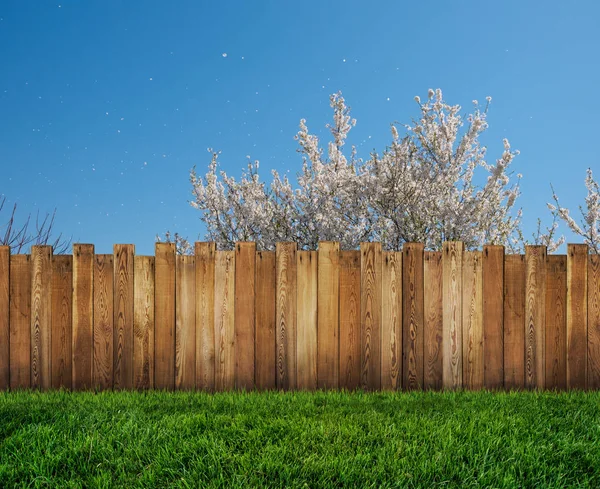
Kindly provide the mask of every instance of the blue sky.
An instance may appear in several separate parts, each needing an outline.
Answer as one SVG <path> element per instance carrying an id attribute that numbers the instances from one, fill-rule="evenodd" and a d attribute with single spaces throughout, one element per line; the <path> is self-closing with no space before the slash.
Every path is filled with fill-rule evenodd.
<path id="1" fill-rule="evenodd" d="M 57 210 L 55 228 L 79 242 L 95 243 L 97 253 L 111 253 L 113 243 L 135 243 L 137 254 L 153 254 L 156 234 L 174 230 L 193 240 L 204 235 L 199 212 L 190 207 L 189 171 L 194 165 L 203 174 L 210 160 L 207 147 L 222 151 L 221 165 L 230 175 L 239 176 L 248 156 L 260 160 L 263 179 L 272 168 L 294 174 L 302 167 L 294 138 L 300 118 L 306 118 L 310 131 L 325 136 L 331 113 L 328 96 L 341 89 L 358 123 L 348 139 L 364 157 L 390 143 L 390 122 L 408 123 L 419 114 L 413 96 L 425 97 L 429 88 L 441 88 L 447 101 L 470 111 L 472 100 L 493 96 L 485 139 L 490 160 L 500 156 L 504 136 L 521 152 L 511 167 L 523 176 L 519 205 L 523 208 L 525 234 L 533 233 L 537 216 L 549 223 L 550 183 L 573 214 L 586 196 L 584 177 L 589 166 L 600 179 L 600 159 L 594 143 L 599 135 L 600 87 L 600 2 L 518 1 L 491 2 L 315 1 L 293 2 L 281 1 L 39 1 L 3 0 L 0 5 L 0 194 L 19 206 L 19 215 Z M 560 229 L 571 242 L 579 242 L 562 224 Z"/>

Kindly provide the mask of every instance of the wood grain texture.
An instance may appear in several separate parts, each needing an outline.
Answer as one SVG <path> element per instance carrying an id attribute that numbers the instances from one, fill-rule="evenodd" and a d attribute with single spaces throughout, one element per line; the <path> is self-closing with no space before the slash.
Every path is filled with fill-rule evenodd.
<path id="1" fill-rule="evenodd" d="M 10 329 L 9 359 L 10 369 L 10 390 L 30 388 L 31 384 L 30 366 L 31 362 L 31 332 L 30 328 L 31 298 L 31 278 L 30 255 L 11 255 L 9 276 L 10 282 L 10 309 L 9 313 Z"/>
<path id="2" fill-rule="evenodd" d="M 114 268 L 113 277 L 114 281 L 113 290 L 113 308 L 114 318 L 113 323 L 114 327 L 113 336 L 113 385 L 115 389 L 129 389 L 133 387 L 133 362 L 134 284 L 134 244 L 114 244 L 113 249 L 113 262 Z"/>
<path id="3" fill-rule="evenodd" d="M 442 252 L 424 251 L 424 389 L 440 390 L 443 386 L 443 303 L 442 299 L 443 293 L 443 279 Z"/>
<path id="4" fill-rule="evenodd" d="M 175 243 L 156 243 L 155 248 L 155 356 L 154 360 L 155 366 L 155 388 L 173 390 L 175 386 L 175 324 L 176 276 Z"/>
<path id="5" fill-rule="evenodd" d="M 443 384 L 445 389 L 453 389 L 462 388 L 463 384 L 462 347 L 462 283 L 463 242 L 445 242 L 443 246 L 443 366 Z"/>
<path id="6" fill-rule="evenodd" d="M 256 254 L 255 315 L 256 339 L 255 348 L 255 382 L 256 388 L 262 390 L 275 389 L 276 385 L 276 309 L 275 305 L 276 289 L 276 257 L 274 251 L 258 251 Z"/>
<path id="7" fill-rule="evenodd" d="M 382 257 L 382 311 L 381 334 L 381 390 L 396 390 L 402 388 L 402 256 L 402 252 L 394 251 L 384 251 Z"/>
<path id="8" fill-rule="evenodd" d="M 305 390 L 315 390 L 318 384 L 317 373 L 317 289 L 318 285 L 317 268 L 318 257 L 316 251 L 297 251 L 297 258 L 297 388 Z"/>
<path id="9" fill-rule="evenodd" d="M 93 358 L 93 384 L 96 389 L 111 389 L 113 385 L 113 350 L 114 346 L 113 327 L 114 316 L 113 305 L 114 293 L 113 289 L 114 283 L 114 262 L 113 255 L 103 254 L 95 256 L 94 283 L 93 293 L 94 297 Z"/>
<path id="10" fill-rule="evenodd" d="M 215 287 L 215 270 L 216 242 L 195 242 L 196 286 L 196 388 L 204 391 L 213 392 L 215 384 L 215 344 L 214 313 L 215 301 L 214 297 Z"/>
<path id="11" fill-rule="evenodd" d="M 10 285 L 10 246 L 4 245 L 0 247 L 0 390 L 7 390 L 10 384 L 10 362 L 9 358 L 10 330 L 9 326 L 10 316 L 9 312 L 10 306 L 10 297 L 9 293 Z"/>
<path id="12" fill-rule="evenodd" d="M 382 279 L 382 250 L 381 243 L 360 243 L 361 259 L 361 368 L 360 375 L 361 387 L 366 390 L 379 390 L 381 386 L 381 311 Z"/>
<path id="13" fill-rule="evenodd" d="M 587 341 L 588 337 L 587 312 L 587 293 L 588 279 L 587 275 L 588 255 L 588 246 L 579 244 L 567 244 L 567 388 L 572 389 L 585 389 L 587 385 Z"/>
<path id="14" fill-rule="evenodd" d="M 481 389 L 484 385 L 484 315 L 483 307 L 484 301 L 483 278 L 483 253 L 479 251 L 465 251 L 463 255 L 462 298 L 462 313 L 463 343 L 462 347 L 463 357 L 463 388 L 472 390 Z"/>
<path id="15" fill-rule="evenodd" d="M 277 368 L 277 388 L 288 390 L 296 388 L 297 358 L 296 340 L 297 288 L 296 258 L 297 248 L 296 243 L 289 242 L 285 243 L 277 243 L 276 248 L 276 336 Z"/>
<path id="16" fill-rule="evenodd" d="M 235 268 L 235 251 L 217 251 L 215 265 L 215 375 L 215 389 L 220 392 L 235 389 L 235 337 L 234 320 Z"/>
<path id="17" fill-rule="evenodd" d="M 340 251 L 340 295 L 339 300 L 340 322 L 340 366 L 339 387 L 351 390 L 357 389 L 360 385 L 361 351 L 361 336 L 360 332 L 361 320 L 361 251 Z"/>
<path id="18" fill-rule="evenodd" d="M 504 319 L 503 315 L 504 309 L 503 293 L 504 289 L 504 247 L 496 245 L 485 245 L 483 249 L 483 322 L 484 340 L 483 344 L 484 352 L 484 385 L 487 390 L 502 389 L 504 382 L 504 348 L 503 337 Z"/>
<path id="19" fill-rule="evenodd" d="M 72 389 L 77 390 L 91 389 L 93 385 L 93 296 L 94 274 L 94 244 L 73 244 L 73 305 L 72 358 Z"/>
<path id="20" fill-rule="evenodd" d="M 54 255 L 53 260 L 52 285 L 52 318 L 51 349 L 52 363 L 51 367 L 52 377 L 52 388 L 56 389 L 61 388 L 71 389 L 72 385 L 72 307 L 73 285 L 73 255 Z"/>
<path id="21" fill-rule="evenodd" d="M 588 389 L 596 389 L 600 388 L 600 255 L 594 254 L 590 254 L 588 264 L 588 368 Z"/>
<path id="22" fill-rule="evenodd" d="M 526 264 L 526 292 L 525 315 L 526 320 L 525 341 L 525 387 L 543 389 L 545 384 L 545 332 L 546 262 L 546 246 L 526 246 L 525 260 Z"/>
<path id="23" fill-rule="evenodd" d="M 550 389 L 566 389 L 566 311 L 567 259 L 565 255 L 547 255 L 546 298 L 545 370 L 545 388 Z"/>
<path id="24" fill-rule="evenodd" d="M 424 245 L 420 243 L 405 243 L 403 247 L 403 264 L 402 268 L 403 280 L 403 308 L 402 312 L 403 328 L 403 363 L 402 367 L 403 379 L 403 388 L 409 390 L 421 389 L 423 385 L 424 359 L 424 264 Z"/>
<path id="25" fill-rule="evenodd" d="M 506 390 L 523 388 L 525 380 L 525 280 L 526 272 L 525 255 L 506 255 L 504 263 L 504 385 Z"/>
<path id="26" fill-rule="evenodd" d="M 31 289 L 31 387 L 46 390 L 51 386 L 51 304 L 52 254 L 52 247 L 47 245 L 31 247 L 31 278 L 32 282 Z"/>
<path id="27" fill-rule="evenodd" d="M 256 255 L 256 242 L 241 242 L 236 244 L 235 271 L 235 378 L 236 388 L 242 390 L 253 390 L 255 381 L 255 303 Z"/>
<path id="28" fill-rule="evenodd" d="M 318 348 L 315 348 L 318 360 L 317 376 L 318 376 L 318 389 L 337 389 L 339 384 L 339 279 L 340 269 L 339 260 L 340 244 L 336 242 L 323 242 L 318 243 L 318 323 L 317 334 Z"/>
<path id="29" fill-rule="evenodd" d="M 196 356 L 196 321 L 195 298 L 195 256 L 177 255 L 176 260 L 176 296 L 175 300 L 176 312 L 175 337 L 175 388 L 183 390 L 195 390 Z"/>
<path id="30" fill-rule="evenodd" d="M 133 355 L 133 388 L 140 390 L 154 389 L 154 351 L 155 337 L 154 333 L 155 323 L 155 256 L 134 256 L 134 332 Z"/>

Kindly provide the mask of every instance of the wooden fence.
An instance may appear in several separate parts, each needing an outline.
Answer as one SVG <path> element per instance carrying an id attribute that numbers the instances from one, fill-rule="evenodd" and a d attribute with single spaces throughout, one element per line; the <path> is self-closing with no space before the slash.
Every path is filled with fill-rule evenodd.
<path id="1" fill-rule="evenodd" d="M 568 245 L 567 255 L 547 255 L 545 246 L 528 246 L 524 255 L 505 255 L 502 246 L 485 246 L 483 251 L 464 251 L 462 242 L 446 242 L 441 252 L 424 251 L 423 244 L 408 243 L 398 252 L 382 251 L 381 243 L 364 243 L 357 251 L 340 251 L 338 242 L 321 242 L 318 251 L 298 251 L 294 243 L 279 243 L 276 251 L 256 251 L 255 243 L 238 243 L 233 251 L 217 251 L 214 243 L 195 243 L 195 256 L 176 256 L 173 243 L 157 243 L 155 256 L 135 256 L 133 245 L 115 245 L 113 254 L 94 254 L 94 245 L 74 244 L 73 255 L 53 255 L 50 246 L 34 246 L 30 255 L 11 255 L 7 246 L 0 247 L 0 388 L 137 389 L 194 389 L 212 391 L 236 389 L 474 389 L 565 388 L 590 389 L 600 388 L 600 255 L 589 255 L 586 245 Z"/>

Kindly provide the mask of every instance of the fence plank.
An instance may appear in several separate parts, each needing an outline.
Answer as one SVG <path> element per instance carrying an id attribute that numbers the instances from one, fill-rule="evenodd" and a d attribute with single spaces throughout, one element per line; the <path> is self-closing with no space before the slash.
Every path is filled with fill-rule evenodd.
<path id="1" fill-rule="evenodd" d="M 114 346 L 113 327 L 114 315 L 113 306 L 114 292 L 113 288 L 114 282 L 114 260 L 113 255 L 107 254 L 95 255 L 94 283 L 93 292 L 94 297 L 93 336 L 93 383 L 96 388 L 109 389 L 113 388 L 113 350 Z"/>
<path id="2" fill-rule="evenodd" d="M 339 384 L 339 275 L 340 271 L 339 262 L 339 242 L 327 242 L 323 241 L 318 244 L 318 306 L 318 322 L 317 335 L 319 348 L 314 347 L 317 353 L 318 365 L 317 372 L 319 389 L 329 389 L 338 388 Z"/>
<path id="3" fill-rule="evenodd" d="M 214 390 L 215 382 L 215 342 L 214 311 L 215 301 L 214 297 L 215 289 L 215 270 L 216 242 L 195 242 L 196 283 L 196 388 L 210 392 Z"/>
<path id="4" fill-rule="evenodd" d="M 424 251 L 424 258 L 424 373 L 424 388 L 438 390 L 443 387 L 443 354 L 442 350 L 443 326 L 443 279 L 442 252 Z"/>
<path id="5" fill-rule="evenodd" d="M 462 299 L 463 357 L 463 388 L 468 389 L 481 389 L 484 385 L 484 318 L 483 313 L 484 301 L 483 278 L 483 253 L 479 251 L 465 251 L 463 254 Z"/>
<path id="6" fill-rule="evenodd" d="M 252 242 L 236 243 L 235 272 L 235 313 L 234 317 L 235 325 L 235 380 L 237 389 L 250 390 L 254 389 L 255 375 L 255 352 L 254 348 L 255 342 L 255 279 L 256 243 Z"/>
<path id="7" fill-rule="evenodd" d="M 587 284 L 588 246 L 579 244 L 567 244 L 567 385 L 569 389 L 586 389 L 587 383 Z"/>
<path id="8" fill-rule="evenodd" d="M 600 255 L 596 254 L 590 254 L 588 264 L 588 388 L 592 389 L 596 389 L 600 388 Z"/>
<path id="9" fill-rule="evenodd" d="M 10 296 L 9 292 L 10 286 L 9 276 L 10 264 L 10 248 L 7 244 L 0 246 L 0 390 L 8 389 L 10 382 L 10 367 L 9 354 L 10 332 L 9 324 L 10 318 L 9 312 L 10 304 Z"/>
<path id="10" fill-rule="evenodd" d="M 217 251 L 215 265 L 215 385 L 215 389 L 219 391 L 230 390 L 235 387 L 235 334 L 234 323 L 235 265 L 235 251 Z"/>
<path id="11" fill-rule="evenodd" d="M 526 268 L 524 255 L 509 255 L 505 257 L 504 270 L 504 353 L 504 383 L 505 389 L 518 389 L 524 387 L 525 371 L 524 361 L 525 357 L 525 300 Z"/>
<path id="12" fill-rule="evenodd" d="M 175 257 L 175 243 L 156 243 L 155 248 L 155 339 L 155 356 L 154 360 L 155 366 L 155 385 L 157 389 L 173 390 L 175 385 L 175 318 L 176 280 Z"/>
<path id="13" fill-rule="evenodd" d="M 361 387 L 366 390 L 378 390 L 381 386 L 381 321 L 382 253 L 381 243 L 360 243 L 361 257 Z"/>
<path id="14" fill-rule="evenodd" d="M 32 388 L 40 388 L 47 390 L 51 384 L 51 289 L 52 267 L 52 247 L 47 245 L 33 245 L 31 249 L 32 282 L 31 289 L 31 382 Z"/>
<path id="15" fill-rule="evenodd" d="M 51 349 L 52 363 L 51 367 L 52 379 L 52 388 L 62 388 L 71 389 L 72 385 L 72 306 L 73 284 L 73 255 L 53 255 L 52 288 L 52 316 Z"/>
<path id="16" fill-rule="evenodd" d="M 30 255 L 10 255 L 10 310 L 9 314 L 10 328 L 9 360 L 10 368 L 10 389 L 30 388 L 31 384 L 30 366 L 31 360 L 31 332 L 30 328 L 31 296 L 31 280 Z"/>
<path id="17" fill-rule="evenodd" d="M 545 385 L 547 389 L 566 389 L 566 307 L 567 257 L 563 255 L 548 255 L 547 260 L 546 301 L 546 327 L 545 340 L 546 344 Z"/>
<path id="18" fill-rule="evenodd" d="M 484 339 L 483 343 L 484 355 L 484 384 L 487 389 L 502 389 L 504 381 L 504 347 L 503 338 L 504 320 L 503 316 L 504 264 L 504 247 L 497 245 L 486 245 L 483 249 L 483 321 Z"/>
<path id="19" fill-rule="evenodd" d="M 155 256 L 134 256 L 134 275 L 133 279 L 134 287 L 134 332 L 133 355 L 133 388 L 142 390 L 154 388 L 154 359 L 155 337 L 154 333 L 155 325 Z"/>
<path id="20" fill-rule="evenodd" d="M 93 287 L 94 265 L 94 244 L 73 244 L 73 324 L 72 363 L 72 386 L 74 390 L 83 390 L 92 388 L 93 360 Z"/>
<path id="21" fill-rule="evenodd" d="M 424 245 L 420 243 L 405 243 L 403 247 L 403 265 L 402 269 L 403 277 L 403 308 L 402 312 L 403 324 L 403 363 L 402 368 L 404 389 L 412 390 L 422 388 L 423 384 L 424 358 L 424 277 Z"/>
<path id="22" fill-rule="evenodd" d="M 195 386 L 196 352 L 196 322 L 195 299 L 195 261 L 194 256 L 178 255 L 176 259 L 176 295 L 175 299 L 176 313 L 175 336 L 175 389 L 193 390 Z"/>
<path id="23" fill-rule="evenodd" d="M 294 389 L 296 385 L 297 353 L 296 344 L 297 288 L 296 274 L 296 257 L 297 247 L 296 243 L 277 243 L 276 248 L 276 308 L 277 334 L 276 338 L 277 358 L 277 388 L 282 389 Z"/>
<path id="24" fill-rule="evenodd" d="M 463 387 L 462 369 L 462 272 L 463 250 L 464 246 L 462 242 L 445 242 L 443 248 L 443 318 L 443 380 L 444 388 L 454 389 Z"/>
<path id="25" fill-rule="evenodd" d="M 361 349 L 361 337 L 360 333 L 361 315 L 360 311 L 361 303 L 361 273 L 360 268 L 361 264 L 360 251 L 340 251 L 340 295 L 339 300 L 340 322 L 340 364 L 339 387 L 351 390 L 360 387 Z"/>
<path id="26" fill-rule="evenodd" d="M 317 298 L 318 276 L 317 265 L 318 259 L 316 251 L 297 251 L 297 258 L 297 375 L 297 389 L 315 390 L 318 384 L 317 373 Z"/>
<path id="27" fill-rule="evenodd" d="M 526 318 L 525 357 L 525 387 L 543 389 L 545 383 L 545 348 L 544 333 L 545 325 L 546 253 L 546 246 L 527 245 L 525 257 L 526 265 L 526 302 L 525 306 Z"/>
<path id="28" fill-rule="evenodd" d="M 402 388 L 402 373 L 401 369 L 402 359 L 402 253 L 394 251 L 384 251 L 382 258 L 382 312 L 381 335 L 381 388 L 387 390 L 395 390 Z"/>
<path id="29" fill-rule="evenodd" d="M 255 313 L 256 340 L 255 349 L 255 376 L 256 388 L 262 390 L 276 388 L 276 338 L 275 319 L 276 315 L 275 298 L 276 267 L 275 252 L 271 251 L 257 251 L 256 256 L 256 282 Z"/>
<path id="30" fill-rule="evenodd" d="M 134 292 L 134 244 L 114 244 L 113 249 L 114 280 L 113 293 L 113 308 L 114 318 L 113 325 L 114 329 L 113 336 L 114 343 L 113 352 L 113 385 L 115 389 L 129 389 L 133 387 L 133 366 Z"/>

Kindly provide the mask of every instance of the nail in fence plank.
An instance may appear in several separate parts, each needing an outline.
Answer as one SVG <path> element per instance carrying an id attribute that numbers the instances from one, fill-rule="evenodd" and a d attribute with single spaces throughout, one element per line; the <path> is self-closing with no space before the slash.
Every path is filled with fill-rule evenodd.
<path id="1" fill-rule="evenodd" d="M 462 298 L 462 314 L 463 342 L 462 349 L 463 355 L 463 385 L 465 389 L 481 389 L 484 384 L 484 323 L 483 256 L 481 251 L 464 251 L 463 255 Z"/>
<path id="2" fill-rule="evenodd" d="M 318 323 L 317 334 L 318 348 L 315 347 L 318 363 L 317 373 L 319 389 L 337 389 L 339 385 L 339 277 L 340 271 L 339 260 L 340 242 L 324 242 L 318 244 L 318 301 Z"/>
<path id="3" fill-rule="evenodd" d="M 92 388 L 93 360 L 93 301 L 94 255 L 94 244 L 73 244 L 73 314 L 72 373 L 72 386 L 74 390 L 83 390 Z"/>
<path id="4" fill-rule="evenodd" d="M 440 390 L 443 386 L 443 353 L 442 349 L 443 329 L 443 303 L 442 299 L 443 289 L 443 279 L 442 252 L 424 251 L 424 389 Z"/>
<path id="5" fill-rule="evenodd" d="M 463 387 L 462 344 L 462 280 L 463 242 L 445 242 L 443 246 L 443 338 L 443 380 L 444 388 L 455 389 Z"/>
<path id="6" fill-rule="evenodd" d="M 588 363 L 588 388 L 592 389 L 596 389 L 600 388 L 600 255 L 596 254 L 590 254 L 588 264 Z"/>
<path id="7" fill-rule="evenodd" d="M 545 329 L 546 263 L 546 246 L 526 246 L 526 302 L 525 306 L 526 320 L 525 345 L 525 387 L 543 389 L 545 384 L 545 339 L 544 335 Z"/>
<path id="8" fill-rule="evenodd" d="M 366 390 L 379 390 L 381 386 L 381 334 L 382 252 L 381 243 L 360 243 L 361 257 L 361 387 Z"/>
<path id="9" fill-rule="evenodd" d="M 503 301 L 504 279 L 504 247 L 497 245 L 485 245 L 483 249 L 483 322 L 484 338 L 483 342 L 484 356 L 484 384 L 487 389 L 502 389 L 504 382 L 504 354 L 503 333 L 504 323 L 503 312 L 504 308 Z"/>
<path id="10" fill-rule="evenodd" d="M 141 390 L 154 389 L 154 360 L 155 336 L 154 332 L 155 326 L 155 256 L 134 256 L 134 275 L 133 279 L 134 289 L 134 315 L 133 372 L 133 388 Z"/>
<path id="11" fill-rule="evenodd" d="M 588 334 L 587 327 L 587 284 L 588 246 L 584 244 L 567 244 L 567 385 L 569 389 L 585 389 L 587 385 L 587 339 Z"/>
<path id="12" fill-rule="evenodd" d="M 317 251 L 297 251 L 297 258 L 297 375 L 297 389 L 313 390 L 317 389 L 317 289 L 318 285 L 317 272 Z M 319 341 L 318 346 L 322 346 Z"/>
<path id="13" fill-rule="evenodd" d="M 505 390 L 524 388 L 525 370 L 524 362 L 525 358 L 525 290 L 526 276 L 525 255 L 514 254 L 505 256 L 504 269 L 504 381 Z"/>
<path id="14" fill-rule="evenodd" d="M 392 251 L 384 251 L 382 257 L 382 312 L 381 335 L 381 388 L 385 390 L 392 390 L 401 389 L 402 385 L 402 297 L 402 252 Z"/>
<path id="15" fill-rule="evenodd" d="M 241 242 L 236 244 L 235 271 L 235 380 L 236 389 L 249 390 L 254 389 L 255 375 L 255 278 L 256 242 Z"/>
<path id="16" fill-rule="evenodd" d="M 234 356 L 235 350 L 234 308 L 235 278 L 235 251 L 216 251 L 215 274 L 215 390 L 224 391 L 235 389 L 235 360 Z"/>
<path id="17" fill-rule="evenodd" d="M 340 295 L 339 300 L 340 322 L 340 364 L 339 387 L 351 390 L 358 388 L 360 384 L 361 352 L 361 336 L 360 332 L 361 318 L 361 254 L 358 250 L 340 251 Z"/>
<path id="18" fill-rule="evenodd" d="M 296 339 L 297 289 L 297 283 L 296 258 L 297 246 L 295 242 L 276 243 L 276 322 L 277 380 L 277 388 L 286 390 L 295 389 L 297 384 L 296 379 L 297 360 Z"/>
<path id="19" fill-rule="evenodd" d="M 113 350 L 114 346 L 113 329 L 114 314 L 113 305 L 114 293 L 113 289 L 114 281 L 114 262 L 113 255 L 107 254 L 95 255 L 94 284 L 94 301 L 93 356 L 94 361 L 93 372 L 93 383 L 96 388 L 103 389 L 111 389 L 113 385 Z"/>
<path id="20" fill-rule="evenodd" d="M 214 297 L 215 289 L 215 268 L 216 242 L 195 242 L 196 289 L 196 388 L 202 390 L 210 392 L 214 391 L 215 381 L 215 325 L 214 311 L 215 301 Z"/>
<path id="21" fill-rule="evenodd" d="M 156 243 L 155 248 L 155 370 L 155 388 L 173 390 L 175 385 L 175 304 L 176 292 L 175 243 Z"/>
<path id="22" fill-rule="evenodd" d="M 53 260 L 52 285 L 52 318 L 51 349 L 52 363 L 51 367 L 52 377 L 52 388 L 56 389 L 61 388 L 71 389 L 72 385 L 72 307 L 73 285 L 73 255 L 54 255 Z"/>
<path id="23" fill-rule="evenodd" d="M 566 389 L 566 301 L 567 257 L 563 255 L 548 255 L 547 260 L 546 297 L 546 317 L 545 378 L 545 388 L 550 389 Z"/>
<path id="24" fill-rule="evenodd" d="M 255 354 L 255 378 L 256 388 L 262 390 L 276 388 L 276 334 L 275 321 L 276 309 L 275 305 L 276 291 L 276 257 L 274 251 L 257 251 L 256 256 L 255 321 L 256 331 Z"/>
<path id="25" fill-rule="evenodd" d="M 133 385 L 133 352 L 134 290 L 134 244 L 114 244 L 113 249 L 114 280 L 113 295 L 114 330 L 113 335 L 114 344 L 113 351 L 113 385 L 115 389 L 130 389 Z"/>
<path id="26" fill-rule="evenodd" d="M 194 256 L 178 255 L 176 259 L 176 295 L 175 302 L 176 310 L 175 345 L 175 389 L 191 390 L 195 389 L 196 349 L 196 322 L 195 299 L 195 263 Z"/>
<path id="27" fill-rule="evenodd" d="M 10 246 L 4 245 L 0 247 L 0 390 L 4 390 L 8 389 L 10 381 L 10 369 L 9 352 L 10 334 L 9 323 L 10 317 L 9 313 L 10 303 L 10 297 L 9 292 L 10 284 L 9 280 L 10 260 Z"/>
<path id="28" fill-rule="evenodd" d="M 52 267 L 52 247 L 47 245 L 42 246 L 34 245 L 31 249 L 32 270 L 31 309 L 31 380 L 32 388 L 40 388 L 46 390 L 51 386 L 51 289 Z"/>

